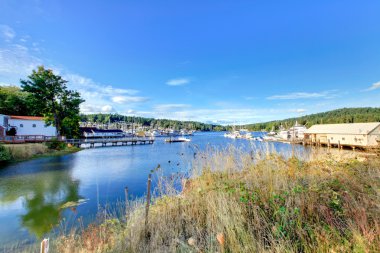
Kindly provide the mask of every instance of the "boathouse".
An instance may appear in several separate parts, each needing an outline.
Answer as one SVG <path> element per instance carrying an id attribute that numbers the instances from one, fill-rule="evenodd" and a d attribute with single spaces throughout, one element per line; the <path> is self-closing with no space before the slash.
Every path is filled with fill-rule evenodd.
<path id="1" fill-rule="evenodd" d="M 311 144 L 341 147 L 351 147 L 353 148 L 358 147 L 363 148 L 380 147 L 380 122 L 375 122 L 373 123 L 358 123 L 336 124 L 326 124 L 314 125 L 305 131 L 304 135 L 305 139 L 304 140 L 306 144 Z"/>

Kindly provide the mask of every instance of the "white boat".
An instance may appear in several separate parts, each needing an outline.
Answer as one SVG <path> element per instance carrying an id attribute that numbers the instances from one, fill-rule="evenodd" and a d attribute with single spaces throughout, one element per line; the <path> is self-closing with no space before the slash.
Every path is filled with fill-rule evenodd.
<path id="1" fill-rule="evenodd" d="M 231 132 L 225 133 L 224 135 L 225 137 L 234 139 L 239 138 L 239 135 L 240 137 L 239 131 L 233 131 Z"/>
<path id="2" fill-rule="evenodd" d="M 165 139 L 165 142 L 171 143 L 176 142 L 190 142 L 191 140 L 191 139 L 183 137 L 179 137 L 177 138 L 173 138 Z"/>

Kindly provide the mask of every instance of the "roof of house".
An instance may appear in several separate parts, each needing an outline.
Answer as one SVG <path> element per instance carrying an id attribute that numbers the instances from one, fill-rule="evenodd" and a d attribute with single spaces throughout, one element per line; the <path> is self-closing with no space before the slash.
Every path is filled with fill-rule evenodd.
<path id="1" fill-rule="evenodd" d="M 335 124 L 326 124 L 314 125 L 305 131 L 306 134 L 367 134 L 371 132 L 375 129 L 380 126 L 380 122 L 375 122 L 371 123 L 357 123 Z"/>
<path id="2" fill-rule="evenodd" d="M 93 132 L 91 131 L 96 130 L 96 128 L 94 127 L 79 127 L 79 130 L 82 132 Z"/>
<path id="3" fill-rule="evenodd" d="M 13 119 L 28 120 L 44 120 L 44 118 L 43 117 L 33 116 L 20 116 L 10 115 L 10 118 Z"/>

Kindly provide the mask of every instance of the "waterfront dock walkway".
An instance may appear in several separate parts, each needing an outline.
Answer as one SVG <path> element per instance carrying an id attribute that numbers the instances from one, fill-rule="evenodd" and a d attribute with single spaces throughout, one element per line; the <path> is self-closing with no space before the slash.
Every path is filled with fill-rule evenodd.
<path id="1" fill-rule="evenodd" d="M 90 148 L 116 146 L 129 146 L 138 145 L 153 144 L 155 140 L 154 138 L 150 137 L 124 137 L 122 138 L 105 138 L 83 139 L 68 139 L 67 138 L 66 143 L 79 147 Z"/>

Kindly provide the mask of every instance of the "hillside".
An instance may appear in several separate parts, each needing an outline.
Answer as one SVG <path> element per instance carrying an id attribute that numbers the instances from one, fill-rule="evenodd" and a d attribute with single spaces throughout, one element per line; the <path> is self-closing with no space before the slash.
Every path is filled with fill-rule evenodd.
<path id="1" fill-rule="evenodd" d="M 297 120 L 299 124 L 307 125 L 305 126 L 309 127 L 316 124 L 350 123 L 365 122 L 380 122 L 380 108 L 366 107 L 361 108 L 344 108 L 325 112 L 307 115 L 299 117 L 291 118 L 286 119 L 254 124 L 245 125 L 245 127 L 253 131 L 258 131 L 264 129 L 268 131 L 272 129 L 272 128 L 277 129 L 282 125 L 287 128 L 293 126 Z"/>
<path id="2" fill-rule="evenodd" d="M 183 121 L 164 119 L 159 119 L 139 117 L 130 116 L 126 116 L 118 114 L 81 114 L 81 121 L 84 122 L 108 123 L 123 122 L 127 122 L 139 124 L 143 126 L 150 126 L 154 128 L 166 128 L 183 129 L 187 129 L 203 131 L 222 131 L 226 129 L 225 127 L 219 125 L 211 124 L 207 124 L 199 122 L 193 121 Z"/>

